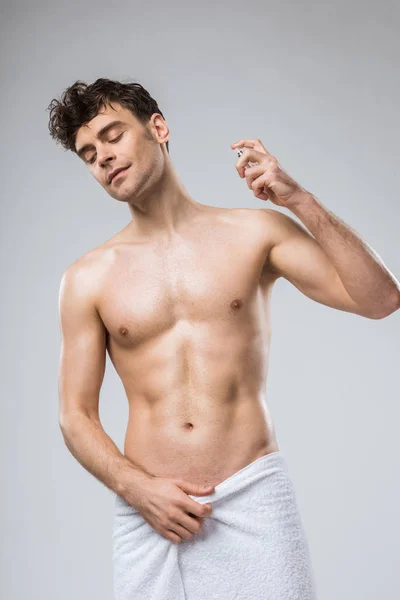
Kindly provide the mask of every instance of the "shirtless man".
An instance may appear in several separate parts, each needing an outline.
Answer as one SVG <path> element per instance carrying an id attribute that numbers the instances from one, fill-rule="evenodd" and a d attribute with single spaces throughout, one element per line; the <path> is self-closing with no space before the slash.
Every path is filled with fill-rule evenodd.
<path id="1" fill-rule="evenodd" d="M 52 134 L 78 155 L 88 170 L 112 198 L 127 204 L 132 219 L 121 231 L 71 264 L 62 275 L 59 304 L 62 339 L 59 378 L 60 403 L 59 422 L 67 447 L 84 468 L 142 513 L 146 521 L 166 539 L 178 543 L 198 533 L 212 505 L 195 502 L 188 494 L 208 494 L 221 482 L 256 459 L 279 449 L 266 399 L 266 387 L 271 329 L 270 302 L 273 284 L 282 276 L 315 302 L 372 319 L 385 318 L 400 307 L 400 285 L 369 245 L 288 175 L 259 140 L 238 140 L 231 149 L 246 148 L 236 163 L 237 172 L 257 199 L 288 209 L 303 222 L 311 234 L 290 217 L 273 208 L 221 208 L 197 203 L 187 192 L 175 171 L 168 152 L 169 128 L 156 104 L 147 104 L 148 113 L 143 122 L 115 95 L 95 112 L 83 112 L 82 122 L 75 120 L 76 132 L 62 138 L 60 105 L 53 106 Z M 99 418 L 99 394 L 105 370 L 106 349 L 124 387 L 130 408 L 123 455 L 105 432 Z M 259 164 L 245 169 L 249 162 Z"/>

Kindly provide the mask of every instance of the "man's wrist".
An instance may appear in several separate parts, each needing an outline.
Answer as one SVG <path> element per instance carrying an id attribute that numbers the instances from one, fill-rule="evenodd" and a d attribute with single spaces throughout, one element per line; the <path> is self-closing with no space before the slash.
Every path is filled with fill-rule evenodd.
<path id="1" fill-rule="evenodd" d="M 309 210 L 319 202 L 316 196 L 306 190 L 302 190 L 295 194 L 292 198 L 287 204 L 286 207 L 297 216 L 301 219 L 301 214 L 305 211 Z"/>
<path id="2" fill-rule="evenodd" d="M 140 487 L 140 483 L 153 479 L 155 476 L 150 473 L 140 466 L 135 464 L 127 459 L 129 463 L 124 465 L 122 469 L 120 470 L 116 479 L 115 488 L 115 492 L 124 498 L 127 492 L 130 496 L 133 490 Z"/>

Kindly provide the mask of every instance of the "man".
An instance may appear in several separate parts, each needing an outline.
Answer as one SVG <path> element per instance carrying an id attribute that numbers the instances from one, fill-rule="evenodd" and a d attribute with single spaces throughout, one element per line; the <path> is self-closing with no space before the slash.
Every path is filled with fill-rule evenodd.
<path id="1" fill-rule="evenodd" d="M 326 209 L 318 199 L 289 176 L 259 140 L 240 140 L 231 145 L 232 150 L 245 149 L 236 163 L 237 172 L 257 198 L 288 209 L 303 222 L 311 234 L 290 217 L 270 207 L 230 209 L 204 205 L 195 201 L 182 185 L 169 157 L 169 128 L 154 99 L 138 84 L 123 84 L 102 79 L 89 86 L 78 81 L 53 105 L 50 128 L 53 137 L 78 154 L 85 166 L 111 197 L 128 205 L 132 220 L 117 234 L 70 265 L 62 276 L 59 305 L 62 340 L 59 377 L 61 430 L 67 447 L 82 465 L 116 494 L 114 541 L 115 595 L 120 600 L 131 598 L 173 599 L 288 598 L 303 600 L 315 598 L 312 567 L 291 481 L 277 442 L 265 395 L 270 339 L 270 299 L 274 281 L 283 276 L 308 297 L 327 306 L 373 319 L 385 318 L 400 307 L 400 285 L 373 250 L 354 231 Z M 99 394 L 104 375 L 106 350 L 124 385 L 130 408 L 123 455 L 105 432 L 98 417 Z"/>

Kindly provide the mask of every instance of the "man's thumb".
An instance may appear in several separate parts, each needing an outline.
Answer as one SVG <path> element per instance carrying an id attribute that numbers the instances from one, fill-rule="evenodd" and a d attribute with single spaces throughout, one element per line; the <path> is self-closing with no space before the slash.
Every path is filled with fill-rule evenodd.
<path id="1" fill-rule="evenodd" d="M 182 481 L 177 481 L 177 485 L 186 492 L 193 495 L 199 495 L 197 496 L 211 494 L 214 490 L 216 486 L 203 486 Z"/>

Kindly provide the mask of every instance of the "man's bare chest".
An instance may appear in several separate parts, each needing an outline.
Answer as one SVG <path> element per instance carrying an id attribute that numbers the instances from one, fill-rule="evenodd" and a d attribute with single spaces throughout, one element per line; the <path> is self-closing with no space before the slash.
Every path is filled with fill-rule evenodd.
<path id="1" fill-rule="evenodd" d="M 260 291 L 260 278 L 265 260 L 265 248 L 260 240 L 255 239 L 247 233 L 221 231 L 218 236 L 214 230 L 214 235 L 197 236 L 193 239 L 179 239 L 169 243 L 162 242 L 148 245 L 116 248 L 108 259 L 107 266 L 103 271 L 98 304 L 100 315 L 108 332 L 115 341 L 129 346 L 143 342 L 170 330 L 178 324 L 199 327 L 214 323 L 229 323 L 248 318 L 254 310 Z"/>

